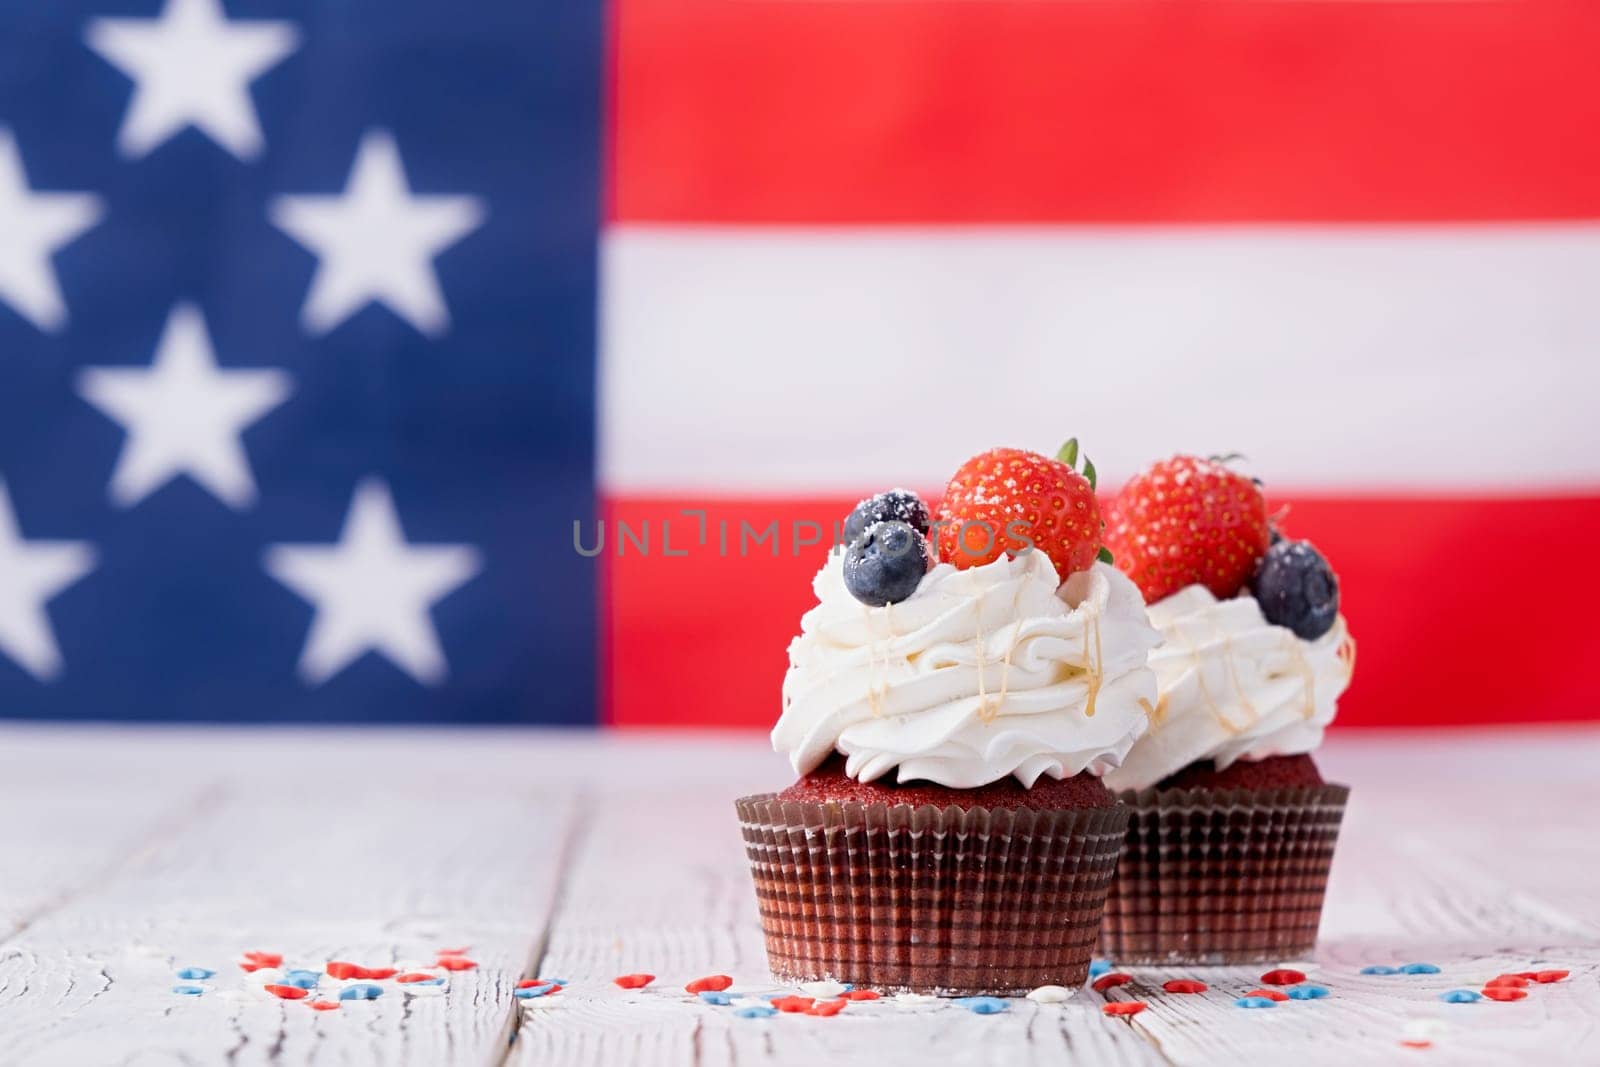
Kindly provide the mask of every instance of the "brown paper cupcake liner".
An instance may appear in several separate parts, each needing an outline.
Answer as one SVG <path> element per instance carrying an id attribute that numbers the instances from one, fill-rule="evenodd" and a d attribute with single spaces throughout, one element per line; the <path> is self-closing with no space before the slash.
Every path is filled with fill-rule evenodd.
<path id="1" fill-rule="evenodd" d="M 1008 993 L 1053 983 L 1074 989 L 1085 981 L 1108 889 L 1126 833 L 1128 813 L 1123 805 L 1092 809 L 1042 811 L 779 800 L 771 793 L 736 801 L 757 896 L 771 970 L 781 981 L 837 980 L 881 990 L 957 995 Z"/>
<path id="2" fill-rule="evenodd" d="M 1226 964 L 1283 960 L 1308 954 L 1314 949 L 1330 868 L 1349 789 L 1339 785 L 1259 790 L 1149 789 L 1119 795 L 1130 810 L 1126 844 L 1107 902 L 1098 950 L 1117 964 Z"/>

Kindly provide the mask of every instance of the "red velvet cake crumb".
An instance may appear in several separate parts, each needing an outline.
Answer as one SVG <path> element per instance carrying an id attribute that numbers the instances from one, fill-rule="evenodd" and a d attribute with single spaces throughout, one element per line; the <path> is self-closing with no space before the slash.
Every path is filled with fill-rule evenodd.
<path id="1" fill-rule="evenodd" d="M 1323 786 L 1325 782 L 1310 756 L 1303 754 L 1294 756 L 1274 757 L 1258 761 L 1237 760 L 1222 772 L 1216 769 L 1213 761 L 1203 761 L 1192 764 L 1158 783 L 1157 789 L 1241 789 L 1252 790 L 1300 788 Z"/>
<path id="2" fill-rule="evenodd" d="M 836 753 L 817 769 L 778 794 L 778 800 L 821 803 L 842 802 L 924 805 L 940 807 L 1053 810 L 1110 807 L 1117 800 L 1098 778 L 1086 772 L 1060 781 L 1044 775 L 1028 790 L 1012 776 L 974 789 L 954 789 L 921 780 L 899 785 L 887 777 L 870 783 L 862 783 L 844 774 L 845 758 Z"/>

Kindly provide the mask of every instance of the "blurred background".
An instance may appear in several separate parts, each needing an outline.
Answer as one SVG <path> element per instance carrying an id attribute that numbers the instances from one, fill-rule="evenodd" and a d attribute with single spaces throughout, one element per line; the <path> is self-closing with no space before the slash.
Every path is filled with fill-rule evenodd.
<path id="1" fill-rule="evenodd" d="M 507 723 L 768 727 L 786 655 L 832 526 L 860 495 L 903 484 L 935 496 L 963 458 L 998 444 L 1051 452 L 1075 434 L 1100 468 L 1102 490 L 1172 452 L 1243 453 L 1291 535 L 1314 540 L 1338 570 L 1361 659 L 1340 726 L 1447 726 L 1591 719 L 1600 522 L 1600 10 L 1561 2 L 886 0 L 14 0 L 0 8 L 0 716 L 62 720 Z"/>

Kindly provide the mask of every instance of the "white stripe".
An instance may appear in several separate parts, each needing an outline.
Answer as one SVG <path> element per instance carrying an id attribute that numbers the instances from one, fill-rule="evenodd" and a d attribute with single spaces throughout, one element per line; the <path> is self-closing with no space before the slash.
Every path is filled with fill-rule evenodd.
<path id="1" fill-rule="evenodd" d="M 1600 487 L 1600 226 L 908 229 L 615 228 L 604 241 L 601 482 L 610 491 L 703 489 L 763 493 L 871 489 L 897 483 L 936 489 L 966 456 L 996 444 L 1050 451 L 1075 433 L 1111 480 L 1172 452 L 1245 452 L 1251 470 L 1279 486 L 1318 489 L 1527 491 Z"/>

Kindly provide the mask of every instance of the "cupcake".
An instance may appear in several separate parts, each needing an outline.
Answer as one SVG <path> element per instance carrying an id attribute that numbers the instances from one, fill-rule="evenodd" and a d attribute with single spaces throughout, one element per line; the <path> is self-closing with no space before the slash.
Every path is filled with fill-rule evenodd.
<path id="1" fill-rule="evenodd" d="M 861 502 L 844 525 L 848 546 L 833 551 L 812 583 L 818 603 L 803 615 L 783 685 L 783 710 L 771 738 L 800 778 L 781 793 L 747 797 L 736 802 L 755 882 L 771 970 L 784 981 L 833 979 L 888 990 L 952 995 L 1014 992 L 1048 984 L 1075 987 L 1083 983 L 1127 823 L 1127 812 L 1101 781 L 1144 733 L 1157 691 L 1147 654 L 1160 640 L 1130 579 L 1098 558 L 1103 530 L 1090 479 L 1074 469 L 1075 449 L 1056 459 L 1011 449 L 987 452 L 964 464 L 947 490 L 937 523 L 917 497 L 900 489 Z"/>
<path id="2" fill-rule="evenodd" d="M 1164 643 L 1149 658 L 1160 688 L 1150 728 L 1105 780 L 1131 808 L 1127 845 L 1108 903 L 1100 949 L 1119 963 L 1241 963 L 1307 955 L 1314 947 L 1331 860 L 1349 789 L 1324 781 L 1310 754 L 1319 746 L 1354 669 L 1354 645 L 1339 607 L 1337 577 L 1308 542 L 1283 540 L 1271 526 L 1259 484 L 1220 462 L 1180 456 L 1150 468 L 1131 481 L 1111 506 L 1108 536 L 1119 564 L 1139 586 Z"/>

